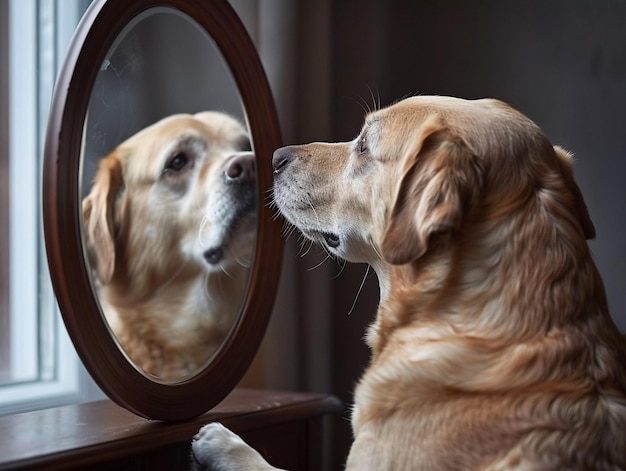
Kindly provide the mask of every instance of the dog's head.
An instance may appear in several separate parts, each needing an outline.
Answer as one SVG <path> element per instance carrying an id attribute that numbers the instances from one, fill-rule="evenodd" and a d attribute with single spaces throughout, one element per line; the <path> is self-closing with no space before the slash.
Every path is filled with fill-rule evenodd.
<path id="1" fill-rule="evenodd" d="M 154 285 L 158 278 L 170 278 L 184 267 L 192 267 L 191 271 L 205 270 L 209 272 L 228 271 L 230 266 L 250 262 L 256 225 L 256 172 L 254 155 L 250 152 L 250 142 L 246 131 L 238 121 L 219 112 L 206 112 L 193 115 L 175 115 L 164 119 L 134 135 L 101 160 L 90 193 L 83 199 L 83 217 L 85 240 L 90 262 L 101 284 L 105 285 L 117 276 Z"/>
<path id="2" fill-rule="evenodd" d="M 570 224 L 578 234 L 593 237 L 593 228 L 580 192 L 572 177 L 571 156 L 550 144 L 534 123 L 497 99 L 469 101 L 446 97 L 411 97 L 367 115 L 360 134 L 351 142 L 333 144 L 319 143 L 281 148 L 274 153 L 273 164 L 275 173 L 274 200 L 282 214 L 307 237 L 327 247 L 330 252 L 349 261 L 366 262 L 374 266 L 407 264 L 419 259 L 434 248 L 444 245 L 449 236 L 462 233 L 468 224 L 478 225 L 488 220 L 486 231 L 509 213 L 520 210 L 529 198 L 542 198 L 550 211 L 560 211 L 558 223 Z"/>

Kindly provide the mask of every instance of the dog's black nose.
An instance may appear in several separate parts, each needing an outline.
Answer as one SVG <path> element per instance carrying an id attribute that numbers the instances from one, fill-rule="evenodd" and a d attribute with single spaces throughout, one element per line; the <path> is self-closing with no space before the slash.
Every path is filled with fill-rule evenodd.
<path id="1" fill-rule="evenodd" d="M 247 181 L 255 181 L 256 177 L 256 165 L 254 152 L 243 152 L 232 158 L 228 163 L 225 170 L 225 174 L 228 180 Z"/>
<path id="2" fill-rule="evenodd" d="M 275 173 L 277 174 L 281 172 L 284 168 L 294 157 L 291 147 L 283 147 L 276 150 L 273 155 L 272 164 Z"/>

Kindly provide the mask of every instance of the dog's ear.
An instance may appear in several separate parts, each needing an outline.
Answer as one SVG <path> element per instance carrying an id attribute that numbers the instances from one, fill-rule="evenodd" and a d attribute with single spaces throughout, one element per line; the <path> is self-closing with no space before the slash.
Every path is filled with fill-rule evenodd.
<path id="1" fill-rule="evenodd" d="M 557 146 L 553 146 L 558 159 L 561 172 L 563 175 L 566 186 L 573 195 L 575 208 L 580 224 L 586 238 L 591 239 L 595 238 L 596 232 L 581 191 L 579 187 L 574 180 L 572 163 L 574 155 Z"/>
<path id="2" fill-rule="evenodd" d="M 454 136 L 447 128 L 431 124 L 423 127 L 416 151 L 412 151 L 397 190 L 395 201 L 388 215 L 381 248 L 383 257 L 387 262 L 399 265 L 408 263 L 425 255 L 436 236 L 459 229 L 467 209 L 478 196 L 482 185 L 482 174 L 476 158 L 459 136 Z"/>
<path id="3" fill-rule="evenodd" d="M 100 161 L 91 191 L 83 200 L 82 205 L 84 232 L 88 255 L 91 266 L 96 272 L 99 282 L 103 285 L 107 284 L 112 278 L 115 267 L 115 231 L 114 224 L 116 200 L 119 192 L 123 185 L 122 169 L 120 161 L 114 153 Z"/>

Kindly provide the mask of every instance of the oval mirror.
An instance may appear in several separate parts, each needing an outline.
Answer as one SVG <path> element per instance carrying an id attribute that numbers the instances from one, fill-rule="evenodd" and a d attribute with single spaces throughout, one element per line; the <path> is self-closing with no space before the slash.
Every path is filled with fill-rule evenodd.
<path id="1" fill-rule="evenodd" d="M 239 381 L 254 357 L 269 319 L 280 268 L 281 251 L 280 228 L 264 200 L 271 185 L 271 154 L 280 144 L 277 117 L 267 81 L 253 45 L 237 15 L 226 1 L 197 2 L 190 0 L 153 1 L 143 0 L 131 2 L 96 1 L 87 11 L 76 32 L 55 88 L 46 138 L 43 189 L 44 230 L 50 271 L 62 316 L 79 356 L 97 383 L 111 399 L 139 415 L 152 419 L 179 420 L 199 415 L 221 401 Z"/>
<path id="2" fill-rule="evenodd" d="M 256 233 L 256 170 L 247 129 L 243 127 L 244 115 L 235 82 L 210 36 L 189 17 L 172 8 L 156 7 L 142 12 L 122 30 L 107 53 L 92 88 L 86 116 L 82 152 L 82 190 L 83 242 L 93 277 L 95 294 L 112 333 L 131 363 L 157 381 L 178 382 L 200 370 L 225 341 L 240 311 L 253 262 Z"/>

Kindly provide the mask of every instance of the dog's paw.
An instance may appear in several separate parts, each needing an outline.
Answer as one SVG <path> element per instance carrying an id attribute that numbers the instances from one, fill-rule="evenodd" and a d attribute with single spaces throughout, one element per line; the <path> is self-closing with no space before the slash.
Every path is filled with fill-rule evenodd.
<path id="1" fill-rule="evenodd" d="M 202 427 L 193 439 L 192 444 L 192 458 L 194 470 L 227 471 L 247 471 L 274 470 L 278 469 L 268 464 L 259 453 L 248 445 L 237 435 L 219 423 L 211 423 Z"/>

